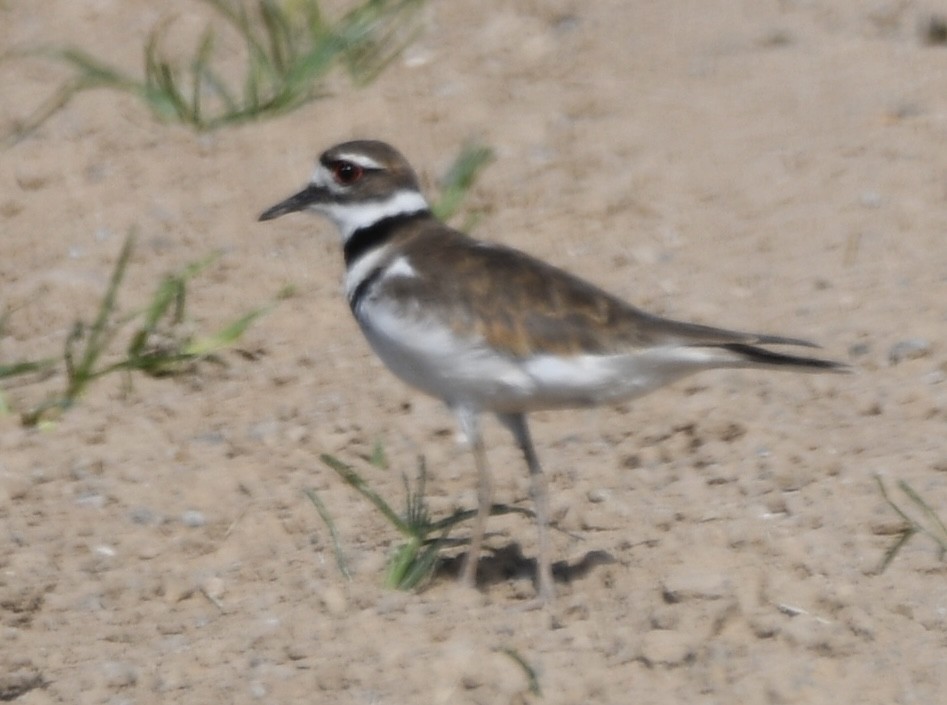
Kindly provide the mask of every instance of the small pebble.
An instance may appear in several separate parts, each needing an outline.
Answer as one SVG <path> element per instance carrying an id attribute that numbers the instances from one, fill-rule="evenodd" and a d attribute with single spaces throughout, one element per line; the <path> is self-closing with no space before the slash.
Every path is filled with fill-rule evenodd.
<path id="1" fill-rule="evenodd" d="M 133 523 L 141 525 L 150 525 L 156 523 L 156 515 L 152 510 L 146 507 L 139 507 L 132 509 L 129 513 L 129 518 Z"/>
<path id="2" fill-rule="evenodd" d="M 688 567 L 684 567 L 669 574 L 663 581 L 663 591 L 667 599 L 673 602 L 678 602 L 689 599 L 714 600 L 722 598 L 732 593 L 732 588 L 726 574 L 710 570 L 701 570 Z"/>
<path id="3" fill-rule="evenodd" d="M 848 350 L 850 357 L 854 358 L 866 356 L 871 350 L 871 346 L 867 343 L 861 342 L 850 345 Z"/>
<path id="4" fill-rule="evenodd" d="M 100 509 L 106 505 L 106 497 L 101 494 L 93 492 L 80 495 L 76 500 L 76 504 L 80 506 L 89 508 Z"/>
<path id="5" fill-rule="evenodd" d="M 598 488 L 589 491 L 587 494 L 587 499 L 592 503 L 601 503 L 610 499 L 611 493 L 608 489 Z"/>
<path id="6" fill-rule="evenodd" d="M 922 338 L 910 338 L 896 343 L 889 349 L 888 358 L 890 364 L 895 365 L 905 360 L 922 358 L 928 356 L 931 352 L 932 346 L 929 340 Z"/>
<path id="7" fill-rule="evenodd" d="M 222 599 L 226 591 L 226 586 L 224 580 L 219 577 L 215 576 L 210 578 L 209 578 L 202 584 L 201 589 L 208 598 L 216 604 Z"/>
<path id="8" fill-rule="evenodd" d="M 196 510 L 187 510 L 181 514 L 181 522 L 186 526 L 193 528 L 197 528 L 205 526 L 207 522 L 206 517 L 203 512 Z"/>
<path id="9" fill-rule="evenodd" d="M 143 560 L 152 560 L 161 554 L 162 548 L 162 544 L 155 542 L 149 542 L 151 543 L 146 543 L 140 546 L 137 551 L 137 556 Z"/>
<path id="10" fill-rule="evenodd" d="M 126 662 L 116 661 L 107 661 L 102 667 L 104 677 L 107 685 L 113 688 L 120 688 L 132 686 L 138 681 L 138 675 L 136 669 L 130 664 Z"/>

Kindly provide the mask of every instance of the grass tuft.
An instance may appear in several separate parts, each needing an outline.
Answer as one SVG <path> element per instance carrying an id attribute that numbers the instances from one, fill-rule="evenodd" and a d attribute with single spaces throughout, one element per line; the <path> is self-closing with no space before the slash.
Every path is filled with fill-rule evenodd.
<path id="1" fill-rule="evenodd" d="M 375 507 L 406 541 L 397 547 L 390 559 L 386 573 L 385 584 L 389 587 L 401 590 L 412 590 L 422 588 L 434 573 L 443 548 L 463 544 L 467 541 L 450 539 L 449 534 L 459 524 L 472 520 L 476 515 L 476 510 L 459 510 L 444 518 L 436 520 L 431 517 L 425 498 L 427 471 L 424 459 L 419 457 L 416 477 L 413 485 L 403 476 L 405 495 L 404 509 L 399 513 L 380 495 L 369 487 L 368 483 L 351 467 L 330 454 L 322 454 L 320 459 Z M 500 504 L 491 506 L 491 515 L 502 515 L 516 513 L 531 517 L 535 515 L 528 509 Z"/>
<path id="2" fill-rule="evenodd" d="M 189 61 L 169 59 L 162 49 L 163 41 L 176 27 L 172 19 L 164 19 L 151 31 L 143 49 L 143 76 L 139 77 L 75 47 L 46 48 L 4 55 L 4 59 L 38 56 L 63 64 L 73 71 L 73 75 L 16 128 L 10 138 L 13 142 L 30 134 L 68 104 L 77 93 L 105 87 L 137 96 L 159 120 L 181 122 L 202 131 L 285 113 L 327 94 L 324 82 L 331 71 L 340 66 L 357 87 L 371 83 L 417 35 L 416 15 L 425 0 L 366 0 L 335 22 L 325 20 L 318 0 L 283 1 L 259 0 L 252 4 L 238 0 L 203 0 L 218 18 L 205 29 Z M 245 64 L 240 78 L 227 78 L 221 70 L 217 48 L 220 31 L 236 35 L 242 43 Z"/>
<path id="3" fill-rule="evenodd" d="M 154 377 L 175 375 L 190 369 L 199 362 L 205 360 L 219 361 L 215 354 L 235 344 L 251 324 L 274 307 L 287 293 L 283 292 L 271 303 L 242 315 L 214 334 L 196 337 L 185 331 L 188 282 L 220 257 L 218 253 L 188 265 L 179 272 L 170 274 L 162 280 L 144 309 L 122 317 L 117 316 L 118 296 L 135 246 L 136 236 L 132 231 L 125 240 L 93 322 L 89 325 L 82 321 L 75 322 L 66 339 L 62 357 L 66 380 L 65 388 L 22 417 L 23 423 L 32 426 L 72 407 L 93 381 L 113 373 L 139 371 Z M 118 360 L 106 361 L 114 339 L 126 325 L 138 321 L 122 356 Z M 18 374 L 53 367 L 57 361 L 52 359 L 30 363 L 19 363 Z"/>

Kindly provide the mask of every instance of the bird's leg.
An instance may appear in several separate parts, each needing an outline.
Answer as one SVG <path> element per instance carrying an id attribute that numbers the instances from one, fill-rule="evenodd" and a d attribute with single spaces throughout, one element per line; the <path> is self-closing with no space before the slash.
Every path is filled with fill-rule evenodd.
<path id="1" fill-rule="evenodd" d="M 478 478 L 478 505 L 476 518 L 468 549 L 461 569 L 461 582 L 470 587 L 475 587 L 479 556 L 485 532 L 486 522 L 491 510 L 492 498 L 492 484 L 490 472 L 486 460 L 486 456 L 479 425 L 479 421 L 476 413 L 467 409 L 456 409 L 461 428 L 467 437 L 473 454 Z"/>
<path id="2" fill-rule="evenodd" d="M 554 596 L 554 590 L 548 534 L 549 509 L 546 479 L 533 446 L 525 414 L 501 414 L 497 417 L 512 433 L 526 460 L 530 475 L 530 491 L 535 510 L 538 532 L 538 547 L 537 570 L 539 599 L 543 602 L 550 602 Z"/>

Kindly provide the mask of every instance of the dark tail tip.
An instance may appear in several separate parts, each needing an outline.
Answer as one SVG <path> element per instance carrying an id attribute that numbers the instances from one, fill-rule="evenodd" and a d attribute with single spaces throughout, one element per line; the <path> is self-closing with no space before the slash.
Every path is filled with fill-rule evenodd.
<path id="1" fill-rule="evenodd" d="M 849 373 L 853 370 L 848 364 L 836 361 L 810 357 L 785 354 L 746 344 L 728 344 L 721 347 L 738 354 L 748 361 L 773 367 L 794 368 L 798 370 L 804 370 L 840 373 Z"/>

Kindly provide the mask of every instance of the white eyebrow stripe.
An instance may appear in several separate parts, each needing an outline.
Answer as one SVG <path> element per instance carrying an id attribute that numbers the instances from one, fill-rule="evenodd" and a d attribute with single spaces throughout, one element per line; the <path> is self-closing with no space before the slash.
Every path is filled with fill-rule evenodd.
<path id="1" fill-rule="evenodd" d="M 385 167 L 382 164 L 371 158 L 363 154 L 353 153 L 344 153 L 336 156 L 335 159 L 337 160 L 350 162 L 366 169 L 381 169 Z"/>

